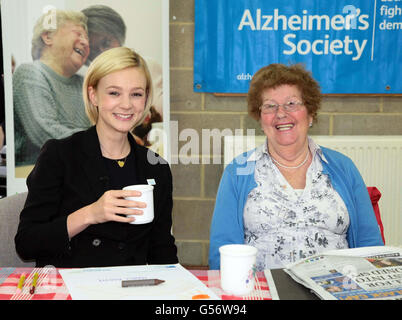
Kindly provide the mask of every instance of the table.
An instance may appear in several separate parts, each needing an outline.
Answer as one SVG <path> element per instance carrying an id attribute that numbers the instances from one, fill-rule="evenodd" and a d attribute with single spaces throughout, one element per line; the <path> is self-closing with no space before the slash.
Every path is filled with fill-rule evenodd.
<path id="1" fill-rule="evenodd" d="M 72 300 L 67 288 L 57 268 L 50 269 L 32 268 L 0 268 L 0 300 Z M 267 281 L 263 272 L 257 272 L 256 277 L 255 289 L 250 295 L 243 297 L 227 295 L 220 287 L 220 275 L 219 270 L 188 270 L 195 276 L 224 300 L 272 300 Z M 39 273 L 37 289 L 33 295 L 28 292 L 32 282 L 33 275 L 37 272 Z M 15 294 L 20 277 L 24 272 L 26 275 L 26 280 L 21 294 Z"/>

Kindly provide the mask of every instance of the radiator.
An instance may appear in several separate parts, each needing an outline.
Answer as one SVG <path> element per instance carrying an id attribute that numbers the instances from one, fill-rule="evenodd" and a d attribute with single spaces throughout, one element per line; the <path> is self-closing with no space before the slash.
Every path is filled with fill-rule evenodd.
<path id="1" fill-rule="evenodd" d="M 317 144 L 336 150 L 350 157 L 358 168 L 367 186 L 376 186 L 382 194 L 379 204 L 384 230 L 386 244 L 392 246 L 402 246 L 402 237 L 401 233 L 402 229 L 402 150 L 402 136 L 311 136 Z M 265 136 L 226 136 L 224 143 L 224 165 L 226 165 L 236 156 L 261 144 L 265 141 Z"/>

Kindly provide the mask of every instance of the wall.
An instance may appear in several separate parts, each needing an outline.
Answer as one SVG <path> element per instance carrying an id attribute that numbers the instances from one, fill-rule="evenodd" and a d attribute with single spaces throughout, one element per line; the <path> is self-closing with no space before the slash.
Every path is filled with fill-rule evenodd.
<path id="1" fill-rule="evenodd" d="M 194 0 L 170 0 L 170 78 L 171 120 L 178 121 L 178 132 L 186 128 L 194 128 L 201 138 L 202 129 L 219 129 L 221 133 L 224 128 L 235 129 L 255 129 L 256 134 L 262 134 L 257 123 L 247 116 L 246 97 L 217 97 L 212 94 L 194 93 L 192 88 L 193 82 L 194 7 Z M 202 148 L 200 139 L 200 154 L 190 159 L 193 163 L 198 160 L 200 164 L 182 164 L 178 159 L 178 153 L 172 155 L 172 166 L 174 189 L 173 229 L 179 252 L 179 259 L 182 264 L 195 265 L 208 265 L 209 228 L 214 206 L 215 196 L 223 168 L 223 164 L 214 164 L 213 160 L 221 163 L 222 153 L 201 152 Z M 318 121 L 310 130 L 311 135 L 402 135 L 402 97 L 352 97 L 325 97 L 320 111 L 318 115 Z M 187 142 L 182 140 L 178 147 L 178 152 Z"/>

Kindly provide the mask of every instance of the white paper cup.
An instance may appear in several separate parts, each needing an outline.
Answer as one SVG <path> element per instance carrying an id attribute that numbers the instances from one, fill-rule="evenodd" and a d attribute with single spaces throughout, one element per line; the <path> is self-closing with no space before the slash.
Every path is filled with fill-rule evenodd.
<path id="1" fill-rule="evenodd" d="M 246 295 L 253 291 L 254 287 L 255 266 L 256 260 L 257 249 L 251 246 L 242 244 L 232 244 L 219 247 L 220 255 L 220 263 L 221 285 L 222 288 L 226 293 L 234 295 Z"/>
<path id="2" fill-rule="evenodd" d="M 125 197 L 126 200 L 136 201 L 141 202 L 145 202 L 147 206 L 144 208 L 132 208 L 137 209 L 144 211 L 142 215 L 127 215 L 127 217 L 133 217 L 136 219 L 130 224 L 143 224 L 152 222 L 154 218 L 154 212 L 153 191 L 154 187 L 150 185 L 130 185 L 132 186 L 127 186 L 122 189 L 125 190 L 133 190 L 140 191 L 143 195 L 136 197 Z"/>

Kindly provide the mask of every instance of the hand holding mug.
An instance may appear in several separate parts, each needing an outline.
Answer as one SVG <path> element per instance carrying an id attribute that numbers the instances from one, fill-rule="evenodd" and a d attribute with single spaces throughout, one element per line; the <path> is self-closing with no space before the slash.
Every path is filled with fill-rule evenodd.
<path id="1" fill-rule="evenodd" d="M 132 200 L 142 201 L 146 203 L 146 206 L 141 216 L 137 215 L 134 216 L 134 220 L 129 223 L 134 224 L 143 224 L 152 222 L 154 218 L 154 210 L 153 195 L 153 191 L 154 187 L 151 185 L 131 185 L 122 189 L 126 191 L 131 191 L 140 192 L 141 196 L 137 198 L 129 196 L 128 195 L 125 199 L 134 201 Z M 133 206 L 133 207 L 134 210 L 137 207 Z"/>
<path id="2" fill-rule="evenodd" d="M 109 190 L 104 193 L 101 198 L 100 198 L 90 206 L 91 224 L 103 223 L 106 222 L 111 221 L 131 223 L 135 220 L 135 216 L 143 215 L 143 210 L 148 205 L 141 200 L 142 193 L 140 191 L 132 190 Z"/>

